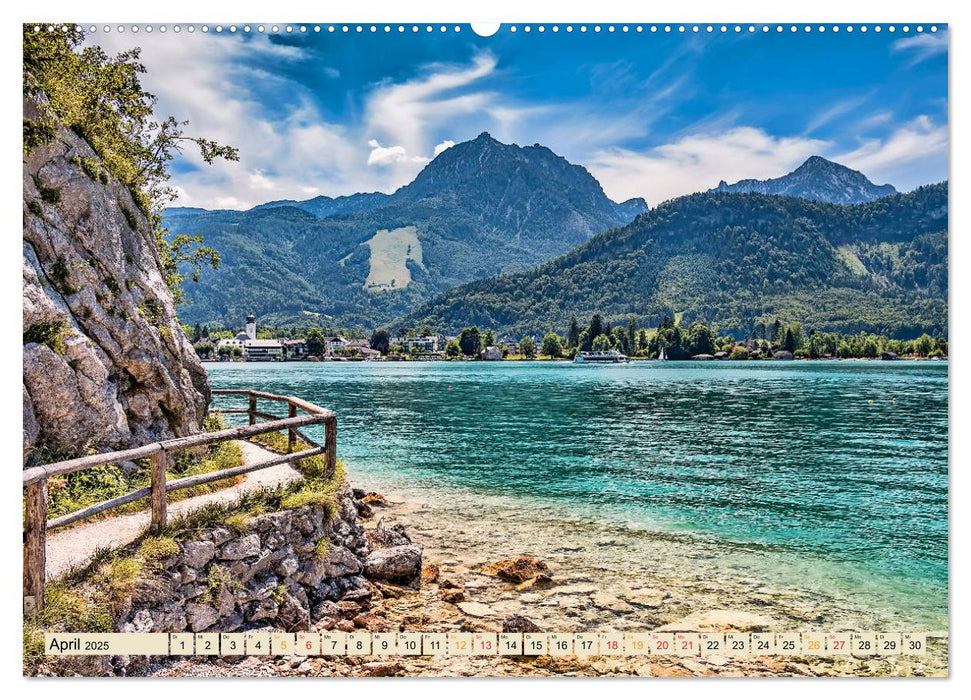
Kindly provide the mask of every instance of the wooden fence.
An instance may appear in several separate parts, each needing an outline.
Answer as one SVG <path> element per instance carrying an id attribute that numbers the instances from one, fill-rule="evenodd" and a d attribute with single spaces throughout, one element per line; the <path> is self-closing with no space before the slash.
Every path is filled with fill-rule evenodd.
<path id="1" fill-rule="evenodd" d="M 252 390 L 212 390 L 217 395 L 244 395 L 248 397 L 248 407 L 244 409 L 213 409 L 225 414 L 248 414 L 249 425 L 208 433 L 201 433 L 154 443 L 130 449 L 87 456 L 23 469 L 23 485 L 25 489 L 24 528 L 24 612 L 33 613 L 42 608 L 46 575 L 46 532 L 145 497 L 151 497 L 151 528 L 164 526 L 167 519 L 167 493 L 256 471 L 323 453 L 328 473 L 332 473 L 336 465 L 337 418 L 334 412 L 292 396 L 283 396 Z M 150 457 L 151 482 L 149 486 L 50 520 L 47 513 L 47 479 L 107 464 Z M 174 455 L 179 451 L 283 430 L 288 432 L 287 453 L 258 463 L 166 481 L 166 472 Z M 258 410 L 258 399 L 287 403 L 288 415 L 284 418 Z M 325 438 L 322 446 L 299 429 L 316 424 L 325 425 Z M 298 438 L 311 448 L 293 452 Z"/>

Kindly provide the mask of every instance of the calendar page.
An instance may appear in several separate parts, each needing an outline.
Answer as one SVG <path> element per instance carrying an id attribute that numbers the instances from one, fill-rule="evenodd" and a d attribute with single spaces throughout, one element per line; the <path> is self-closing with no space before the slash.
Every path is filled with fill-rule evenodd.
<path id="1" fill-rule="evenodd" d="M 948 522 L 948 23 L 926 22 L 239 23 L 27 23 L 23 24 L 23 675 L 123 677 L 939 677 L 949 675 Z"/>

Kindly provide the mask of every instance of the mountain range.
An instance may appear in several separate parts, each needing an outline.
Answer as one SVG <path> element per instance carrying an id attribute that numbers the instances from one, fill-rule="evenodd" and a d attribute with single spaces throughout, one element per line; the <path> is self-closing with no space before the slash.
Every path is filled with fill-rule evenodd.
<path id="1" fill-rule="evenodd" d="M 730 185 L 723 180 L 711 191 L 731 193 L 752 193 L 798 197 L 811 200 L 841 204 L 857 204 L 867 202 L 898 193 L 892 185 L 875 185 L 862 173 L 816 155 L 809 158 L 795 170 L 781 177 L 766 180 L 746 179 Z"/>
<path id="2" fill-rule="evenodd" d="M 812 328 L 849 333 L 868 331 L 899 337 L 947 333 L 947 183 L 943 183 L 861 204 L 847 206 L 799 198 L 757 194 L 699 193 L 667 201 L 627 226 L 603 233 L 564 255 L 528 271 L 460 286 L 424 305 L 399 323 L 411 328 L 426 324 L 451 331 L 473 324 L 512 333 L 541 333 L 551 329 L 564 333 L 573 314 L 586 323 L 595 312 L 616 323 L 635 315 L 641 327 L 657 325 L 666 315 L 685 325 L 697 320 L 710 325 L 720 334 L 748 335 L 760 322 L 799 321 Z"/>
<path id="3" fill-rule="evenodd" d="M 724 333 L 747 334 L 756 322 L 779 317 L 830 330 L 865 330 L 900 335 L 947 331 L 947 183 L 899 194 L 892 185 L 876 186 L 861 173 L 815 155 L 783 178 L 744 181 L 672 200 L 649 212 L 643 199 L 613 202 L 589 172 L 539 145 L 523 147 L 500 143 L 486 133 L 441 152 L 412 182 L 392 194 L 374 193 L 269 202 L 245 211 L 172 208 L 165 212 L 163 223 L 172 233 L 199 233 L 222 255 L 222 264 L 187 289 L 192 303 L 180 313 L 184 321 L 237 325 L 246 314 L 256 313 L 264 324 L 314 324 L 363 328 L 429 325 L 452 333 L 472 323 L 504 332 L 562 331 L 571 317 L 601 313 L 613 321 L 635 314 L 641 324 L 656 324 L 666 314 L 683 321 L 702 320 Z"/>
<path id="4" fill-rule="evenodd" d="M 410 183 L 390 195 L 375 193 L 297 201 L 270 202 L 247 211 L 170 208 L 163 214 L 163 225 L 173 234 L 201 234 L 223 257 L 219 270 L 205 270 L 199 282 L 188 289 L 191 303 L 180 312 L 185 322 L 236 322 L 253 312 L 269 323 L 291 323 L 309 314 L 327 324 L 370 327 L 406 313 L 433 296 L 461 283 L 526 269 L 560 255 L 605 230 L 626 224 L 648 209 L 642 198 L 613 203 L 590 173 L 540 145 L 523 147 L 500 143 L 485 132 L 473 140 L 458 144 L 441 153 Z"/>

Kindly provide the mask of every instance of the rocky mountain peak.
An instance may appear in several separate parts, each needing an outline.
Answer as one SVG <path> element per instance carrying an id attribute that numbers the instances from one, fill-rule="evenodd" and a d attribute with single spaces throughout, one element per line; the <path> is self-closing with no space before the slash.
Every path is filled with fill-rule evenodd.
<path id="1" fill-rule="evenodd" d="M 754 193 L 800 197 L 807 199 L 842 204 L 854 204 L 867 202 L 898 193 L 892 185 L 875 185 L 862 173 L 818 155 L 813 155 L 791 172 L 781 177 L 764 180 L 748 179 L 729 185 L 723 179 L 713 191 L 736 193 Z"/>

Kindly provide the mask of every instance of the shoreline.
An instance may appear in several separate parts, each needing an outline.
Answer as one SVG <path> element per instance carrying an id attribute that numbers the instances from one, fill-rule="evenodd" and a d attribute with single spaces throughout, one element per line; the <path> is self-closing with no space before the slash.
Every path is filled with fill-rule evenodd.
<path id="1" fill-rule="evenodd" d="M 483 631 L 501 631 L 504 617 L 522 614 L 545 631 L 637 632 L 652 631 L 828 631 L 899 630 L 889 614 L 863 619 L 874 611 L 857 609 L 836 598 L 821 599 L 817 591 L 786 589 L 733 561 L 727 566 L 709 550 L 677 537 L 649 536 L 623 525 L 609 526 L 586 519 L 573 522 L 541 513 L 536 520 L 496 508 L 496 499 L 478 499 L 482 507 L 469 511 L 465 500 L 451 509 L 351 472 L 351 478 L 359 488 L 379 487 L 390 505 L 375 508 L 367 527 L 403 525 L 413 540 L 423 545 L 426 565 L 434 564 L 442 577 L 461 584 L 466 599 L 457 605 L 466 622 Z M 767 669 L 748 660 L 692 659 L 687 663 L 690 673 L 717 674 L 724 673 L 790 675 L 781 667 L 805 664 L 798 672 L 813 675 L 860 674 L 863 667 L 877 663 L 877 675 L 947 675 L 947 640 L 929 643 L 927 656 L 884 659 L 778 659 L 781 668 Z M 492 561 L 525 555 L 538 557 L 552 568 L 552 581 L 547 585 L 513 585 L 499 580 L 482 569 Z M 657 664 L 651 659 L 655 673 L 666 668 L 675 675 L 680 662 Z M 644 662 L 630 659 L 620 665 L 630 671 Z M 424 605 L 435 608 L 427 599 L 436 593 L 422 590 Z"/>
<path id="2" fill-rule="evenodd" d="M 580 544 L 576 533 L 591 523 L 570 523 L 556 518 L 540 521 L 545 536 L 522 540 L 523 531 L 487 502 L 480 511 L 469 512 L 463 503 L 453 509 L 407 497 L 399 490 L 385 490 L 365 499 L 371 506 L 363 521 L 370 537 L 379 531 L 404 533 L 423 548 L 423 581 L 418 591 L 381 585 L 366 614 L 354 620 L 358 627 L 372 631 L 499 632 L 519 615 L 544 632 L 746 631 L 899 630 L 892 626 L 861 627 L 839 623 L 840 616 L 853 613 L 803 592 L 774 588 L 743 571 L 723 570 L 706 552 L 694 552 L 695 559 L 669 559 L 668 555 L 692 556 L 669 548 L 645 560 L 643 552 L 627 550 L 622 527 L 613 528 L 613 539 L 597 540 L 595 550 Z M 317 657 L 220 659 L 207 662 L 189 658 L 156 667 L 150 675 L 175 676 L 649 676 L 661 677 L 682 676 L 948 676 L 948 640 L 931 639 L 925 656 L 874 657 L 752 656 L 737 658 L 726 656 L 514 657 L 492 656 L 405 657 Z M 550 574 L 518 583 L 498 578 L 489 565 L 499 560 L 528 555 L 546 562 Z M 377 484 L 350 474 L 353 487 L 364 491 Z M 688 560 L 700 564 L 692 575 L 680 568 Z M 485 511 L 491 513 L 492 528 L 480 521 Z"/>

